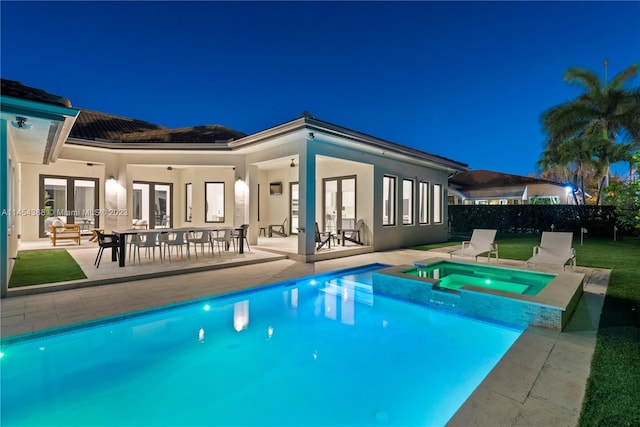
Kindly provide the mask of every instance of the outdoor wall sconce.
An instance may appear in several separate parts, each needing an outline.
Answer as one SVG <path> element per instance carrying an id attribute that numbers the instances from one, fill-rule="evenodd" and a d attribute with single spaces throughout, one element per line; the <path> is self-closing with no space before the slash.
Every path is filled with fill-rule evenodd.
<path id="1" fill-rule="evenodd" d="M 309 132 L 308 136 L 310 140 L 314 140 L 315 136 L 313 132 Z"/>
<path id="2" fill-rule="evenodd" d="M 292 159 L 290 165 L 291 168 L 295 168 L 296 166 L 294 159 Z"/>
<path id="3" fill-rule="evenodd" d="M 114 180 L 115 182 L 115 178 L 112 174 L 109 178 L 109 180 L 113 182 Z"/>

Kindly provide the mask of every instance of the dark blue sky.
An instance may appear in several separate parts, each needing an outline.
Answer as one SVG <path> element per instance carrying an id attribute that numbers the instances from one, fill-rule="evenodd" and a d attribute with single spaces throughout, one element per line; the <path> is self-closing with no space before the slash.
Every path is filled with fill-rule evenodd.
<path id="1" fill-rule="evenodd" d="M 172 128 L 218 123 L 250 134 L 293 119 L 306 110 L 320 119 L 469 164 L 472 169 L 485 169 L 525 175 L 534 171 L 544 143 L 539 114 L 549 107 L 576 97 L 580 91 L 562 81 L 565 69 L 576 65 L 603 73 L 603 58 L 609 60 L 609 77 L 640 60 L 640 2 L 172 2 L 15 2 L 1 1 L 1 76 L 69 98 L 74 106 L 144 120 Z"/>

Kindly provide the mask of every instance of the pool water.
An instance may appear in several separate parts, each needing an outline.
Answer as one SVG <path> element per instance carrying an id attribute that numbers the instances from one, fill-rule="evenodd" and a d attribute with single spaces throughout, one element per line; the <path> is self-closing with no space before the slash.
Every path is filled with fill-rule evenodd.
<path id="1" fill-rule="evenodd" d="M 372 294 L 371 271 L 386 266 L 374 265 L 364 268 L 311 277 L 221 297 L 203 299 L 141 314 L 39 336 L 5 339 L 2 347 L 1 370 L 2 426 L 183 426 L 206 425 L 242 426 L 381 425 L 444 425 L 522 333 L 522 328 L 483 322 Z"/>
<path id="2" fill-rule="evenodd" d="M 465 285 L 472 285 L 495 290 L 528 295 L 536 295 L 550 282 L 557 276 L 550 274 L 521 270 L 472 264 L 465 264 L 446 261 L 441 261 L 404 271 L 404 273 L 414 276 L 425 277 L 439 280 L 439 287 L 456 290 Z"/>

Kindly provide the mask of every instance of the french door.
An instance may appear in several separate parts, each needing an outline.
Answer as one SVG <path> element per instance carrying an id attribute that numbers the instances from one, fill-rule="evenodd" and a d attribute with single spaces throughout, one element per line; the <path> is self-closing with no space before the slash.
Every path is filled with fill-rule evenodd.
<path id="1" fill-rule="evenodd" d="M 357 219 L 356 198 L 356 176 L 346 176 L 344 177 L 327 178 L 323 180 L 324 204 L 324 217 L 323 219 L 324 231 L 336 233 L 337 230 L 353 228 Z"/>
<path id="2" fill-rule="evenodd" d="M 298 234 L 299 220 L 299 182 L 291 182 L 290 185 L 290 222 L 289 220 L 290 227 L 289 234 Z"/>
<path id="3" fill-rule="evenodd" d="M 140 182 L 133 182 L 133 201 L 132 205 L 133 209 L 132 216 L 133 220 L 146 220 L 149 229 L 160 228 L 172 228 L 172 184 L 168 183 Z"/>
<path id="4" fill-rule="evenodd" d="M 82 232 L 88 233 L 90 228 L 99 227 L 98 190 L 98 179 L 92 178 L 40 175 L 40 210 L 43 214 L 40 218 L 39 231 L 40 237 L 46 237 L 45 219 L 51 217 L 58 217 L 68 224 L 74 223 L 80 226 Z"/>

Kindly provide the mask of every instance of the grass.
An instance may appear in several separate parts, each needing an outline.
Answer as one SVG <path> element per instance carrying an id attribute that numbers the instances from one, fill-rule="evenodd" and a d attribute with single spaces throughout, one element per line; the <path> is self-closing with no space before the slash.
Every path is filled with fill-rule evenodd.
<path id="1" fill-rule="evenodd" d="M 597 340 L 579 423 L 580 426 L 640 426 L 640 343 L 640 237 L 624 237 L 616 241 L 600 239 L 593 239 L 586 237 L 583 245 L 576 239 L 574 243 L 578 265 L 611 269 L 612 271 L 598 330 Z M 499 258 L 526 260 L 532 255 L 532 247 L 539 244 L 540 236 L 506 235 L 498 235 L 496 241 L 499 245 Z M 458 244 L 464 238 L 459 238 L 446 243 L 421 246 L 417 248 L 425 250 Z"/>
<path id="2" fill-rule="evenodd" d="M 49 249 L 47 250 L 39 250 L 19 251 L 16 260 L 9 282 L 9 288 L 40 284 L 74 280 L 85 279 L 86 277 L 81 268 L 67 251 L 63 249 Z"/>

